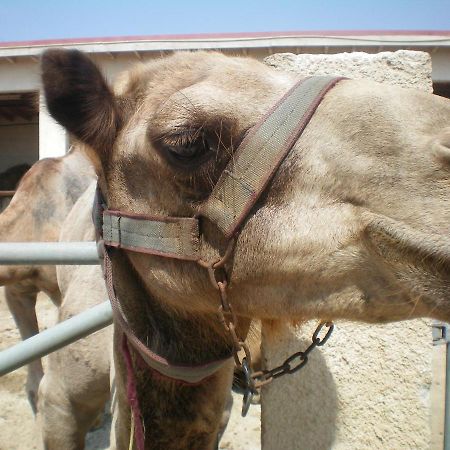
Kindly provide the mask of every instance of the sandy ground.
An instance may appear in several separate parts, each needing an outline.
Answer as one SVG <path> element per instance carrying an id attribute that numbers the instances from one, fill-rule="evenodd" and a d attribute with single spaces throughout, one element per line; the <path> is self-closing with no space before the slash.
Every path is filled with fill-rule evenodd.
<path id="1" fill-rule="evenodd" d="M 26 377 L 26 369 L 22 368 L 0 378 L 0 450 L 41 450 L 40 435 L 38 427 L 28 403 L 24 388 Z M 252 406 L 246 418 L 240 418 L 241 398 L 235 394 L 233 410 L 229 425 L 220 443 L 220 450 L 260 450 L 260 406 Z M 3 293 L 3 289 L 0 289 L 0 350 L 7 348 L 19 342 L 20 337 L 6 304 Z M 105 413 L 103 425 L 95 431 L 90 432 L 87 437 L 86 450 L 103 450 L 109 448 L 109 438 L 110 418 L 109 414 Z M 56 309 L 45 296 L 40 296 L 38 303 L 38 317 L 41 329 L 51 326 L 55 321 Z"/>

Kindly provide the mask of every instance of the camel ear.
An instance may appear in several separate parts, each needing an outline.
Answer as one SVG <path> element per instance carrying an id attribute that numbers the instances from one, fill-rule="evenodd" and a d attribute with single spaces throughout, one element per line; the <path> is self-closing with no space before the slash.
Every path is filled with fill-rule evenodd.
<path id="1" fill-rule="evenodd" d="M 81 141 L 87 144 L 97 151 L 106 152 L 111 148 L 118 132 L 121 121 L 116 99 L 96 65 L 84 54 L 76 50 L 48 50 L 43 55 L 41 60 L 42 78 L 45 96 L 48 109 L 53 118 Z"/>

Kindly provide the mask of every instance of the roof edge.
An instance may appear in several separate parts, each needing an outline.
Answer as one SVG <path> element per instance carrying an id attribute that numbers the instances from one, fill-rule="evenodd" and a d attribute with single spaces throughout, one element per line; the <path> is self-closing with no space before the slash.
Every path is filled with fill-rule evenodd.
<path id="1" fill-rule="evenodd" d="M 158 35 L 116 36 L 110 37 L 88 37 L 34 40 L 24 41 L 10 41 L 0 42 L 0 48 L 38 47 L 65 45 L 115 43 L 170 41 L 226 40 L 261 38 L 294 37 L 341 37 L 384 36 L 423 36 L 438 36 L 450 38 L 450 30 L 344 30 L 317 31 L 255 32 L 231 33 L 214 33 Z"/>

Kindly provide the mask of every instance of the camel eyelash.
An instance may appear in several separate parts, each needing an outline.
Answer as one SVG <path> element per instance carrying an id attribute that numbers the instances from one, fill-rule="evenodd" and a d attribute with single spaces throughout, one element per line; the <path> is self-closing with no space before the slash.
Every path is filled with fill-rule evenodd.
<path id="1" fill-rule="evenodd" d="M 202 137 L 204 131 L 200 128 L 196 129 L 191 128 L 189 129 L 176 129 L 176 128 L 159 136 L 151 137 L 153 142 L 163 146 L 176 146 L 181 147 L 190 145 L 198 139 Z"/>
<path id="2" fill-rule="evenodd" d="M 191 145 L 194 141 L 200 137 L 200 133 L 193 134 L 189 132 L 185 133 L 179 133 L 174 135 L 168 136 L 165 137 L 162 141 L 165 145 L 172 146 L 177 146 L 182 147 Z"/>

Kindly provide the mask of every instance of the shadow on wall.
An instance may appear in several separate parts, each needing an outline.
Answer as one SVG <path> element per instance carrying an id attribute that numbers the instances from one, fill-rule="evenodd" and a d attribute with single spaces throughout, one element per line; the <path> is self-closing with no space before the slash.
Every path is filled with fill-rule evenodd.
<path id="1" fill-rule="evenodd" d="M 298 442 L 294 450 L 328 450 L 333 447 L 336 435 L 337 409 L 337 395 L 335 382 L 320 348 L 316 348 L 310 355 L 308 363 L 305 367 L 295 374 L 283 376 L 264 388 L 262 394 L 262 449 L 267 450 L 292 449 L 292 442 Z M 264 357 L 269 357 L 270 361 L 280 364 L 293 353 L 305 350 L 310 344 L 312 340 L 305 338 L 298 339 L 296 344 L 292 343 L 291 331 L 287 330 L 283 335 L 273 336 L 268 336 L 263 327 L 264 343 L 268 344 L 263 350 Z M 265 423 L 270 423 L 270 433 L 265 432 Z M 286 398 L 296 403 L 294 409 L 292 404 L 286 405 Z"/>

